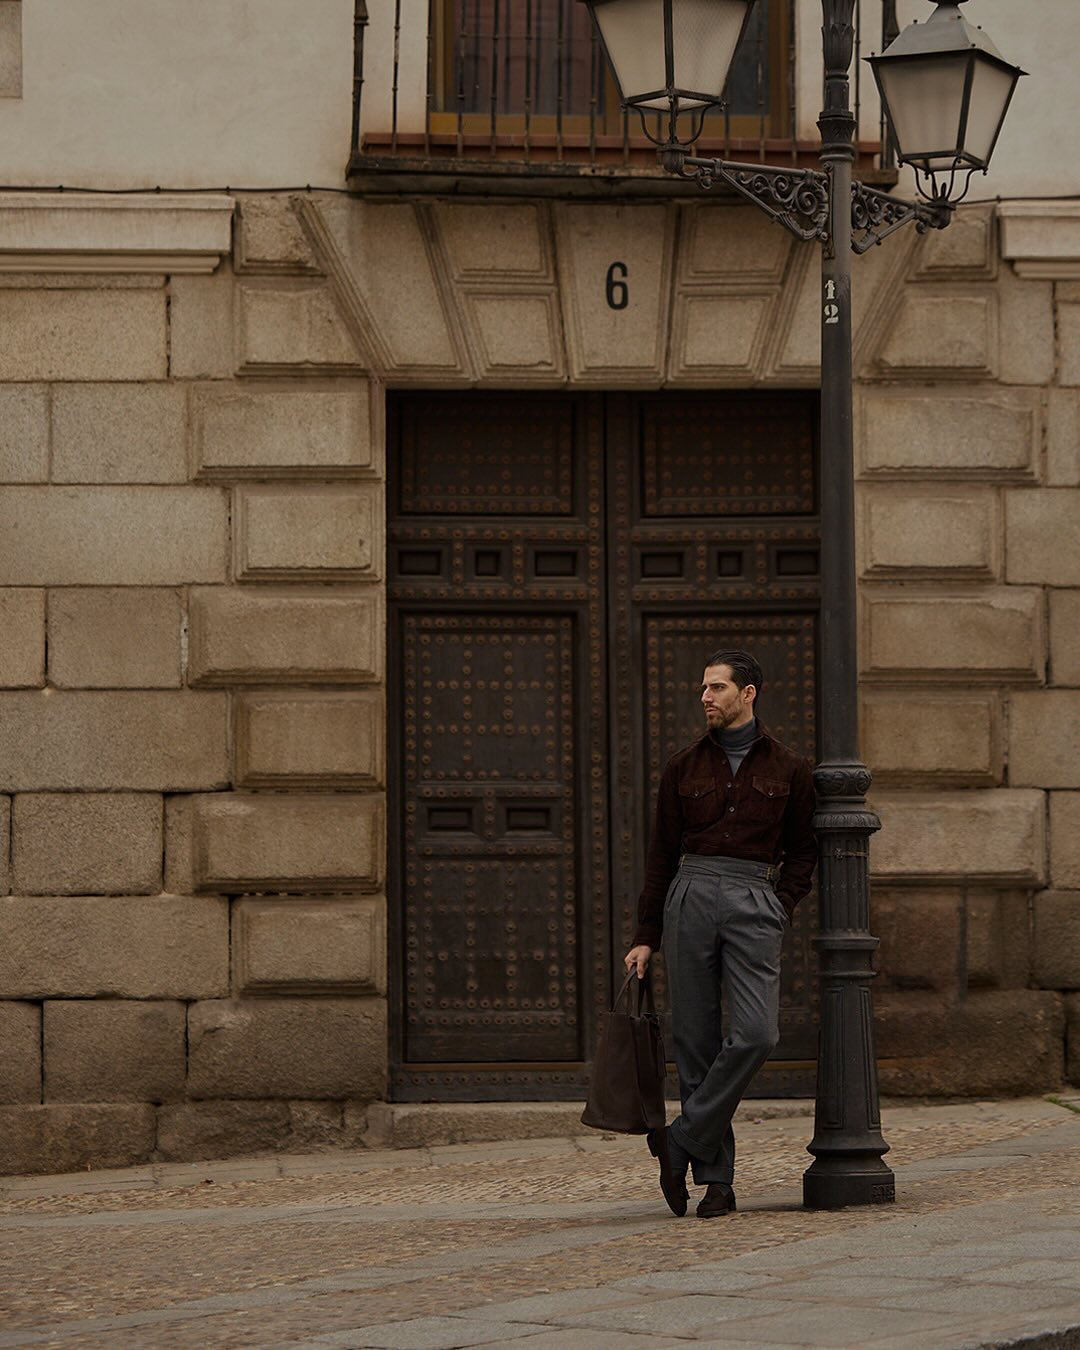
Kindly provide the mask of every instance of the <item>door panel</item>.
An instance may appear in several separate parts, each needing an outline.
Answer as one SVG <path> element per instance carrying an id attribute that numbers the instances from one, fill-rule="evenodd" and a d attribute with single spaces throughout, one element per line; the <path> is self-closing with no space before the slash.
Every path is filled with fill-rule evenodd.
<path id="1" fill-rule="evenodd" d="M 390 618 L 392 814 L 393 1090 L 398 1099 L 574 1096 L 585 1086 L 600 1011 L 608 1005 L 632 926 L 658 776 L 669 755 L 702 733 L 697 693 L 704 657 L 719 646 L 745 645 L 759 655 L 765 674 L 762 718 L 781 739 L 814 754 L 818 591 L 815 402 L 805 395 L 408 394 L 391 400 Z M 785 952 L 780 1058 L 805 1061 L 815 1054 L 810 908 L 805 901 Z M 769 1090 L 796 1090 L 805 1083 L 773 1073 Z"/>
<path id="2" fill-rule="evenodd" d="M 394 962 L 393 1091 L 398 1098 L 564 1097 L 581 1091 L 598 1013 L 609 999 L 611 954 L 605 749 L 602 400 L 596 396 L 483 394 L 412 394 L 391 401 L 392 507 L 389 536 L 391 687 L 398 690 L 399 710 L 390 717 L 393 750 L 391 907 Z"/>
<path id="3" fill-rule="evenodd" d="M 633 407 L 642 492 L 637 514 L 640 521 L 679 518 L 709 522 L 724 516 L 814 515 L 816 490 L 814 399 L 802 394 L 733 392 L 722 395 L 691 393 L 640 396 Z"/>
<path id="4" fill-rule="evenodd" d="M 635 794 L 617 793 L 612 802 L 613 874 L 621 949 L 631 940 L 644 870 L 644 852 L 662 768 L 673 753 L 704 734 L 698 693 L 706 657 L 722 647 L 746 647 L 763 665 L 764 686 L 759 716 L 773 734 L 812 759 L 816 753 L 817 618 L 820 600 L 816 498 L 817 399 L 807 394 L 741 392 L 730 394 L 636 395 L 608 404 L 611 657 L 613 671 L 626 671 L 634 689 L 622 735 L 613 732 L 618 782 L 636 784 Z M 803 900 L 784 942 L 781 996 L 781 1042 L 773 1058 L 778 1065 L 811 1060 L 816 1054 L 816 980 L 811 938 L 817 927 L 814 894 Z M 774 1069 L 758 1077 L 754 1091 L 772 1093 L 813 1088 L 807 1069 Z M 658 1003 L 666 1006 L 662 955 L 655 971 Z"/>
<path id="5" fill-rule="evenodd" d="M 405 987 L 409 992 L 405 1051 L 411 1061 L 577 1060 L 582 1056 L 578 1014 L 576 906 L 564 902 L 576 894 L 576 707 L 560 691 L 573 689 L 575 625 L 572 615 L 405 615 L 404 664 L 424 692 L 406 707 L 406 744 L 416 748 L 406 767 L 405 861 L 406 867 Z"/>

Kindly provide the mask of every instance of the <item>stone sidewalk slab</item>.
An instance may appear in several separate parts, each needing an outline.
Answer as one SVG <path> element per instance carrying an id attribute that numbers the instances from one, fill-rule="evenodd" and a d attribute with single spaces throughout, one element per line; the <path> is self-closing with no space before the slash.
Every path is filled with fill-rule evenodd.
<path id="1" fill-rule="evenodd" d="M 547 1331 L 547 1327 L 541 1324 L 491 1324 L 464 1318 L 434 1317 L 334 1333 L 324 1338 L 318 1343 L 337 1347 L 362 1345 L 377 1350 L 453 1350 L 457 1347 L 504 1344 Z"/>
<path id="2" fill-rule="evenodd" d="M 57 1178 L 10 1179 L 0 1190 L 0 1347 L 46 1345 L 71 1350 L 165 1350 L 295 1346 L 435 1350 L 501 1345 L 605 1350 L 628 1346 L 882 1346 L 908 1350 L 949 1350 L 1018 1344 L 1035 1336 L 1059 1347 L 1080 1335 L 1080 1115 L 1059 1103 L 1026 1101 L 890 1108 L 885 1134 L 895 1146 L 897 1205 L 815 1213 L 802 1209 L 799 1178 L 806 1161 L 806 1118 L 749 1119 L 741 1128 L 740 1212 L 722 1220 L 675 1219 L 664 1208 L 641 1140 L 602 1136 L 431 1147 L 384 1153 L 274 1157 Z"/>

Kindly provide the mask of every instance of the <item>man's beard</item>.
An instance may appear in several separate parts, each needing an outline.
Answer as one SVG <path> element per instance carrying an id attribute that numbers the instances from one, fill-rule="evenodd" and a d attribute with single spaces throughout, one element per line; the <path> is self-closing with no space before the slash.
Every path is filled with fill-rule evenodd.
<path id="1" fill-rule="evenodd" d="M 738 708 L 729 710 L 713 709 L 706 714 L 706 719 L 710 729 L 723 730 L 730 726 L 738 715 Z"/>

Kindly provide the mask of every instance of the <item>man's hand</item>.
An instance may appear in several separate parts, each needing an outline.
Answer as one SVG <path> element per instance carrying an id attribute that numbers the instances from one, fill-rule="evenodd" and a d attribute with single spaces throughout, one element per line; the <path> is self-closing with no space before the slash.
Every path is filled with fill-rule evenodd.
<path id="1" fill-rule="evenodd" d="M 644 944 L 633 947 L 624 958 L 624 963 L 628 973 L 636 966 L 637 975 L 639 979 L 644 979 L 651 957 L 653 950 L 650 946 Z"/>

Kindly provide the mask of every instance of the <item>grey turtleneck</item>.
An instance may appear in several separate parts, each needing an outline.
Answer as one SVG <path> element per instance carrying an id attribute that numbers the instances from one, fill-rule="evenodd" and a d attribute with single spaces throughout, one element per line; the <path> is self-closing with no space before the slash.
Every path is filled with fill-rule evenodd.
<path id="1" fill-rule="evenodd" d="M 736 728 L 725 728 L 712 734 L 724 751 L 729 762 L 733 776 L 737 774 L 741 764 L 757 735 L 757 725 L 754 717 L 749 722 Z"/>

